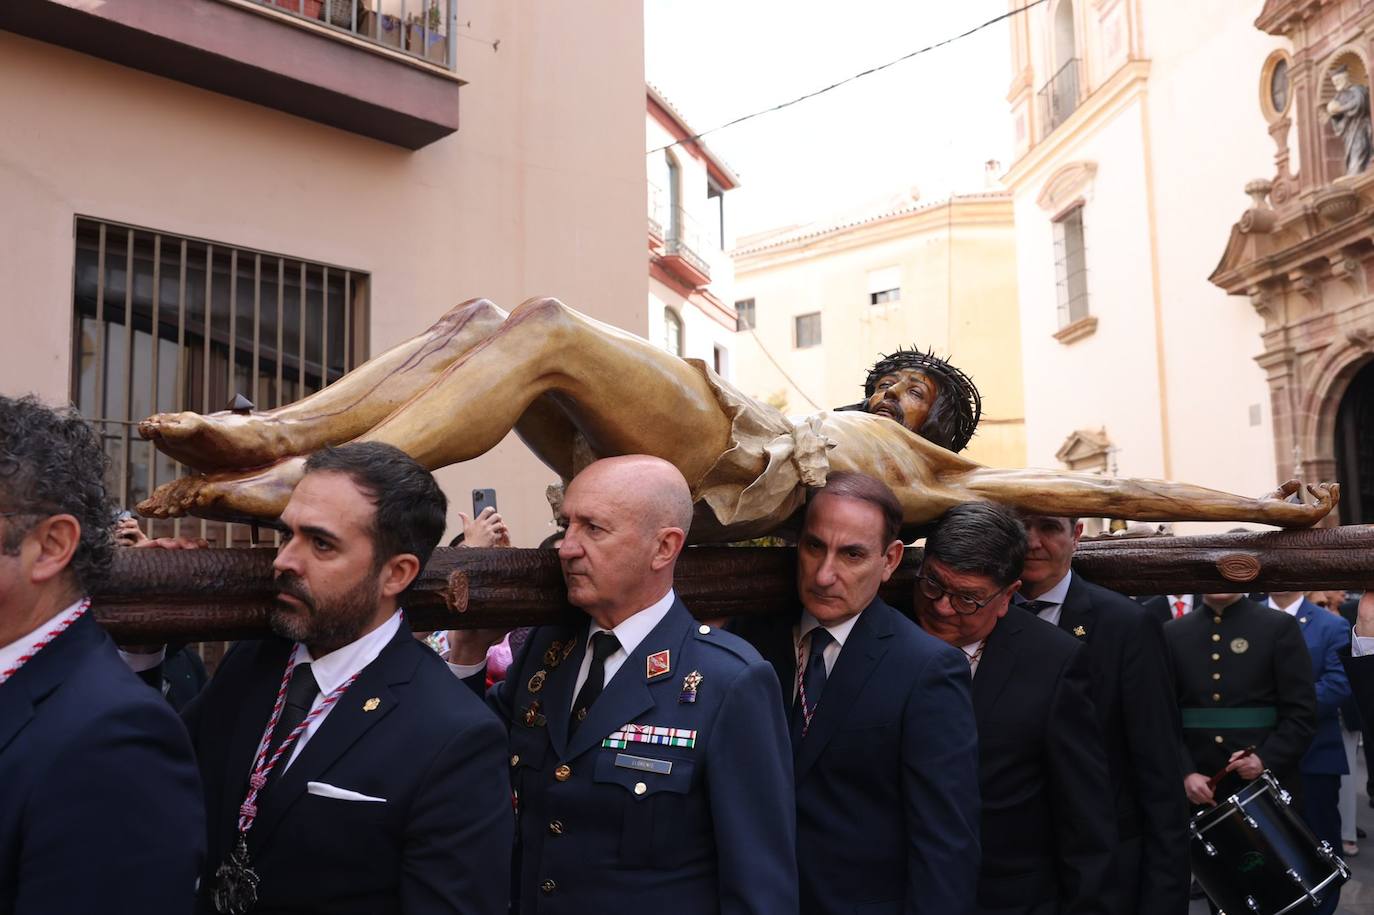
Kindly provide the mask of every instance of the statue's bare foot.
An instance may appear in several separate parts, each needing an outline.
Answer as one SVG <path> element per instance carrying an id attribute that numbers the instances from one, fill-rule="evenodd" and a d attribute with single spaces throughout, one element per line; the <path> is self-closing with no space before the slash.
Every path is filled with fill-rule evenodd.
<path id="1" fill-rule="evenodd" d="M 193 515 L 214 520 L 241 521 L 248 519 L 272 520 L 278 517 L 284 509 L 296 484 L 302 476 L 305 458 L 296 456 L 260 470 L 244 473 L 195 474 L 162 485 L 148 498 L 137 505 L 139 513 L 147 517 L 164 518 Z"/>
<path id="2" fill-rule="evenodd" d="M 304 441 L 303 428 L 261 412 L 244 414 L 222 411 L 207 415 L 190 412 L 157 414 L 140 422 L 138 428 L 141 437 L 154 443 L 158 449 L 180 462 L 202 472 L 262 467 L 287 457 L 314 450 L 317 444 Z"/>

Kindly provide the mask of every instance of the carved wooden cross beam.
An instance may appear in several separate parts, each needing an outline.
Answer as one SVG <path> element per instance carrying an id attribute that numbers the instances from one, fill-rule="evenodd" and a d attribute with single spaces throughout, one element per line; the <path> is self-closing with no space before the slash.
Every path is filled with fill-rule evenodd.
<path id="1" fill-rule="evenodd" d="M 1374 583 L 1374 526 L 1363 525 L 1311 530 L 1099 541 L 1081 544 L 1074 557 L 1074 569 L 1085 578 L 1127 594 L 1243 592 L 1357 588 Z M 118 640 L 131 642 L 221 640 L 265 635 L 267 613 L 272 604 L 271 549 L 218 549 L 196 550 L 120 549 L 108 585 L 94 597 L 95 615 Z M 415 629 L 510 627 L 553 622 L 570 612 L 555 550 L 439 548 L 403 601 Z M 685 552 L 677 567 L 676 591 L 699 619 L 795 612 L 795 551 L 787 548 L 692 547 Z M 901 609 L 909 609 L 920 550 L 909 550 L 896 574 L 881 591 L 885 600 Z"/>

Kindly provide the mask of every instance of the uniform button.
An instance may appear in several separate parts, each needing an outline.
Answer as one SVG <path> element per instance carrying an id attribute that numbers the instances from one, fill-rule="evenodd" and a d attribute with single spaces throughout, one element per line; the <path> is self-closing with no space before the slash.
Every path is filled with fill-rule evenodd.
<path id="1" fill-rule="evenodd" d="M 557 836 L 563 834 L 563 824 L 557 820 L 553 820 L 548 825 L 548 829 L 551 834 Z"/>
<path id="2" fill-rule="evenodd" d="M 1212 696 L 1213 701 L 1221 701 L 1221 693 L 1213 693 Z"/>
<path id="3" fill-rule="evenodd" d="M 1214 736 L 1214 741 L 1218 744 L 1223 743 L 1223 738 L 1219 735 Z"/>
<path id="4" fill-rule="evenodd" d="M 1211 657 L 1213 661 L 1219 661 L 1221 657 L 1219 653 L 1212 653 Z"/>
<path id="5" fill-rule="evenodd" d="M 1212 640 L 1215 642 L 1219 642 L 1222 637 L 1218 634 L 1214 633 L 1212 636 Z"/>
<path id="6" fill-rule="evenodd" d="M 550 879 L 543 881 L 540 887 L 543 893 L 550 894 L 554 892 L 556 888 L 556 883 Z"/>
<path id="7" fill-rule="evenodd" d="M 699 633 L 704 635 L 710 633 L 711 627 L 703 624 L 699 628 Z"/>
<path id="8" fill-rule="evenodd" d="M 1222 620 L 1223 619 L 1219 616 L 1214 616 L 1214 623 L 1216 624 L 1220 624 Z"/>
<path id="9" fill-rule="evenodd" d="M 642 795 L 646 793 L 647 787 L 644 782 L 638 782 L 634 787 L 634 793 L 637 795 Z"/>
<path id="10" fill-rule="evenodd" d="M 565 764 L 560 764 L 555 770 L 554 775 L 557 781 L 562 782 L 566 782 L 571 776 L 571 770 L 569 766 Z"/>
<path id="11" fill-rule="evenodd" d="M 1213 673 L 1211 678 L 1215 681 L 1219 681 L 1221 678 L 1221 673 Z"/>
<path id="12" fill-rule="evenodd" d="M 518 765 L 520 758 L 518 754 L 513 754 L 510 759 L 510 764 L 513 768 Z"/>

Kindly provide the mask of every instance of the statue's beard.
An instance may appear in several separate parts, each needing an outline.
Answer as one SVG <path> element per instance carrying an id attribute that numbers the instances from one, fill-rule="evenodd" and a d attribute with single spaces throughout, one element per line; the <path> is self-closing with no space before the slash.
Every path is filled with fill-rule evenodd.
<path id="1" fill-rule="evenodd" d="M 314 596 L 301 578 L 290 571 L 278 574 L 275 584 L 279 593 L 289 595 L 299 601 L 300 605 L 279 602 L 269 613 L 269 625 L 278 636 L 306 644 L 315 659 L 357 640 L 365 633 L 376 614 L 380 597 L 380 587 L 369 571 L 352 587 L 335 597 L 321 598 Z"/>

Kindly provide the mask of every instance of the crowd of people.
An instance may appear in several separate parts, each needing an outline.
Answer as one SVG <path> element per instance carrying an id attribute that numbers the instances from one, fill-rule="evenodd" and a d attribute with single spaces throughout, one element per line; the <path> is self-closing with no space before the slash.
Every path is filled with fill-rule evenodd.
<path id="1" fill-rule="evenodd" d="M 903 559 L 902 505 L 884 482 L 839 469 L 809 493 L 797 542 L 796 614 L 741 618 L 721 627 L 698 621 L 673 591 L 674 571 L 693 521 L 692 491 L 674 464 L 641 454 L 595 460 L 572 479 L 562 504 L 558 555 L 577 620 L 521 633 L 456 629 L 427 645 L 409 631 L 403 595 L 443 536 L 448 501 L 430 473 L 392 445 L 365 441 L 321 449 L 306 459 L 282 515 L 271 638 L 237 642 L 208 680 L 184 646 L 114 646 L 88 611 L 115 549 L 100 440 L 82 419 L 24 398 L 0 397 L 0 913 L 604 913 L 639 904 L 664 915 L 830 913 L 1182 915 L 1189 905 L 1189 818 L 1268 770 L 1290 791 L 1315 835 L 1341 847 L 1340 777 L 1350 771 L 1350 699 L 1374 703 L 1374 595 L 1349 623 L 1298 594 L 1169 595 L 1138 602 L 1083 580 L 1070 567 L 1081 524 L 979 501 L 952 505 L 930 529 L 911 606 L 890 607 L 878 594 Z M 469 547 L 510 542 L 498 516 L 467 519 Z M 122 540 L 142 538 L 122 521 Z"/>

